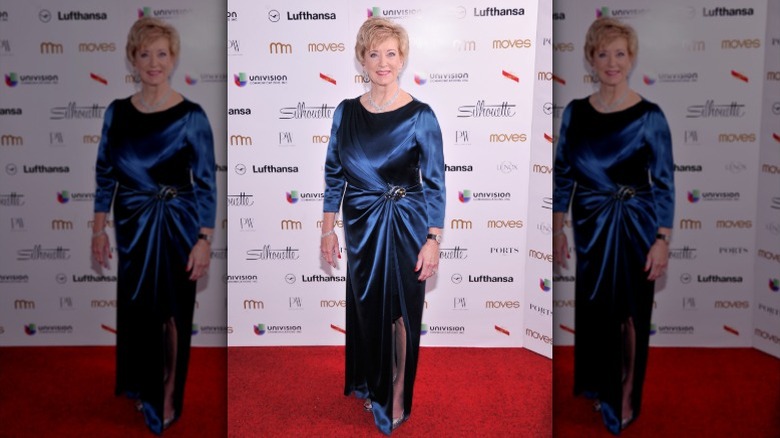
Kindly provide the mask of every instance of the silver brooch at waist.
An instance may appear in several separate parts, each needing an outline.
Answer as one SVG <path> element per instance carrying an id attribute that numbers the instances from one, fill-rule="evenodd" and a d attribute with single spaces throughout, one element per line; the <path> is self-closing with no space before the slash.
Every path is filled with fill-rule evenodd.
<path id="1" fill-rule="evenodd" d="M 384 196 L 388 199 L 392 199 L 392 200 L 396 201 L 406 196 L 406 188 L 399 186 L 391 186 L 388 191 L 386 191 Z"/>
<path id="2" fill-rule="evenodd" d="M 170 200 L 174 198 L 178 195 L 178 191 L 176 187 L 170 186 L 161 186 L 157 194 L 157 198 L 161 200 Z"/>
<path id="3" fill-rule="evenodd" d="M 624 201 L 628 200 L 632 198 L 636 195 L 636 188 L 629 186 L 620 186 L 618 190 L 614 192 L 613 197 L 618 200 Z"/>

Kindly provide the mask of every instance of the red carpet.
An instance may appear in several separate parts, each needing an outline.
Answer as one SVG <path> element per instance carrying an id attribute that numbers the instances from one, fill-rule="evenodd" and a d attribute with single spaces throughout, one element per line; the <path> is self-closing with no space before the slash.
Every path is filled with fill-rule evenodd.
<path id="1" fill-rule="evenodd" d="M 134 410 L 130 399 L 114 396 L 114 347 L 2 347 L 0 351 L 0 437 L 153 437 L 144 424 L 142 415 Z M 164 433 L 165 438 L 186 437 L 226 437 L 226 350 L 216 348 L 193 348 L 187 387 L 185 391 L 184 411 L 180 420 Z"/>
<path id="2" fill-rule="evenodd" d="M 434 348 L 421 348 L 412 417 L 392 434 L 399 437 L 550 437 L 552 433 L 551 402 L 552 384 L 551 380 L 552 364 L 549 359 L 524 349 Z M 229 349 L 229 437 L 351 437 L 384 436 L 374 427 L 372 415 L 362 410 L 362 400 L 343 396 L 344 374 L 344 347 L 244 347 Z"/>
<path id="3" fill-rule="evenodd" d="M 627 438 L 652 437 L 717 437 L 780 438 L 780 360 L 753 349 L 661 348 L 650 348 L 641 417 L 620 435 Z M 573 347 L 554 347 L 554 437 L 611 437 L 602 424 L 600 414 L 593 412 L 591 402 L 581 397 L 572 397 L 573 373 Z"/>

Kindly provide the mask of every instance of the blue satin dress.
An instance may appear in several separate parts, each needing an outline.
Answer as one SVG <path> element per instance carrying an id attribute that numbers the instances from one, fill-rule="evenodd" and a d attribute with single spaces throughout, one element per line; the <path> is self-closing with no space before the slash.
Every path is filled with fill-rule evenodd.
<path id="1" fill-rule="evenodd" d="M 383 113 L 370 113 L 356 98 L 343 101 L 335 111 L 325 167 L 324 212 L 338 212 L 342 199 L 347 258 L 346 317 L 346 371 L 345 394 L 372 399 L 375 424 L 384 434 L 390 434 L 392 418 L 392 363 L 393 357 L 392 322 L 402 316 L 407 333 L 404 396 L 404 416 L 408 418 L 412 409 L 412 398 L 418 358 L 421 325 L 425 296 L 425 282 L 417 281 L 418 273 L 414 271 L 419 251 L 425 242 L 429 227 L 443 228 L 445 204 L 443 144 L 438 120 L 429 106 L 416 100 L 398 109 Z"/>
<path id="2" fill-rule="evenodd" d="M 658 106 L 644 99 L 628 109 L 612 113 L 598 113 L 586 99 L 573 100 L 564 110 L 555 159 L 554 178 L 554 212 L 567 212 L 570 202 L 577 260 L 575 294 L 575 367 L 574 392 L 601 400 L 603 418 L 608 429 L 618 435 L 622 416 L 622 388 L 624 348 L 621 326 L 629 317 L 633 320 L 636 336 L 636 350 L 632 399 L 634 418 L 639 415 L 648 351 L 651 312 L 654 296 L 654 282 L 648 281 L 644 268 L 647 254 L 660 227 L 672 228 L 674 208 L 673 162 L 671 136 L 666 119 Z"/>
<path id="3" fill-rule="evenodd" d="M 112 102 L 106 110 L 96 165 L 95 212 L 108 212 L 113 202 L 118 260 L 117 306 L 116 395 L 124 394 L 142 400 L 147 424 L 154 433 L 161 433 L 163 413 L 163 374 L 168 360 L 165 353 L 163 324 L 173 316 L 177 331 L 177 354 L 175 368 L 174 406 L 177 418 L 182 412 L 183 393 L 187 372 L 197 282 L 189 280 L 186 265 L 190 251 L 196 242 L 200 227 L 214 228 L 216 212 L 215 165 L 212 132 L 205 113 L 199 105 L 186 100 L 167 110 L 148 114 L 139 112 L 127 98 Z"/>

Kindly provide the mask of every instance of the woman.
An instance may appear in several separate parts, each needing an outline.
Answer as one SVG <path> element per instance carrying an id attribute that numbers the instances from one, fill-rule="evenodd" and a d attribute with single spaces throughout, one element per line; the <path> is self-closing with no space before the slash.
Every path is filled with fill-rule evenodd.
<path id="1" fill-rule="evenodd" d="M 126 54 L 141 85 L 140 91 L 127 98 L 113 101 L 107 108 L 97 157 L 95 206 L 92 251 L 97 262 L 106 268 L 111 256 L 109 238 L 105 231 L 106 218 L 113 201 L 118 257 L 117 307 L 116 394 L 124 394 L 136 400 L 136 408 L 143 412 L 149 429 L 159 434 L 181 415 L 184 386 L 187 372 L 197 280 L 206 274 L 210 258 L 210 242 L 215 221 L 215 165 L 212 133 L 206 115 L 199 105 L 189 101 L 172 89 L 169 79 L 179 55 L 180 41 L 177 31 L 170 25 L 157 19 L 142 18 L 133 25 L 128 35 Z"/>
<path id="2" fill-rule="evenodd" d="M 409 46 L 407 32 L 397 24 L 380 18 L 370 18 L 360 27 L 355 48 L 356 55 L 370 81 L 370 90 L 361 96 L 341 102 L 335 111 L 325 167 L 325 193 L 321 248 L 322 258 L 333 267 L 341 256 L 337 237 L 334 232 L 335 219 L 343 198 L 343 218 L 347 251 L 346 364 L 345 396 L 354 393 L 365 400 L 364 409 L 373 412 L 376 425 L 384 433 L 389 434 L 410 416 L 417 364 L 426 279 L 435 275 L 439 260 L 439 244 L 443 227 L 445 203 L 443 148 L 440 128 L 431 108 L 400 89 L 398 79 L 408 55 Z"/>
<path id="3" fill-rule="evenodd" d="M 601 17 L 592 24 L 586 36 L 585 56 L 599 79 L 599 90 L 586 98 L 572 101 L 564 111 L 555 160 L 553 233 L 554 261 L 565 267 L 569 255 L 567 238 L 563 231 L 565 213 L 571 204 L 576 253 L 575 320 L 575 393 L 594 397 L 608 429 L 616 435 L 639 415 L 648 350 L 650 322 L 655 280 L 666 271 L 674 205 L 672 145 L 670 133 L 665 117 L 657 105 L 644 99 L 629 87 L 628 78 L 636 58 L 638 46 L 636 34 L 632 28 L 614 19 Z"/>

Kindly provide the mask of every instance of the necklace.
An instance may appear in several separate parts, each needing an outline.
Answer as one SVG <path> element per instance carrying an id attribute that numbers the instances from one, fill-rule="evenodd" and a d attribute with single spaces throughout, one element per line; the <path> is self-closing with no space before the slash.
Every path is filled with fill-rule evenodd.
<path id="1" fill-rule="evenodd" d="M 398 87 L 394 95 L 388 100 L 380 106 L 375 103 L 369 90 L 368 94 L 368 102 L 371 107 L 378 113 L 382 112 L 392 104 L 399 95 L 400 87 Z"/>
<path id="2" fill-rule="evenodd" d="M 603 108 L 604 112 L 613 112 L 614 109 L 620 106 L 623 102 L 627 96 L 628 92 L 628 88 L 626 88 L 621 96 L 616 100 L 611 103 L 613 104 L 607 105 L 602 99 L 600 93 L 595 93 L 596 99 L 599 105 Z"/>
<path id="3" fill-rule="evenodd" d="M 143 109 L 150 113 L 155 111 L 163 104 L 167 101 L 173 89 L 169 88 L 166 94 L 159 100 L 153 104 L 148 104 L 145 100 L 142 92 L 139 92 L 139 102 Z"/>

